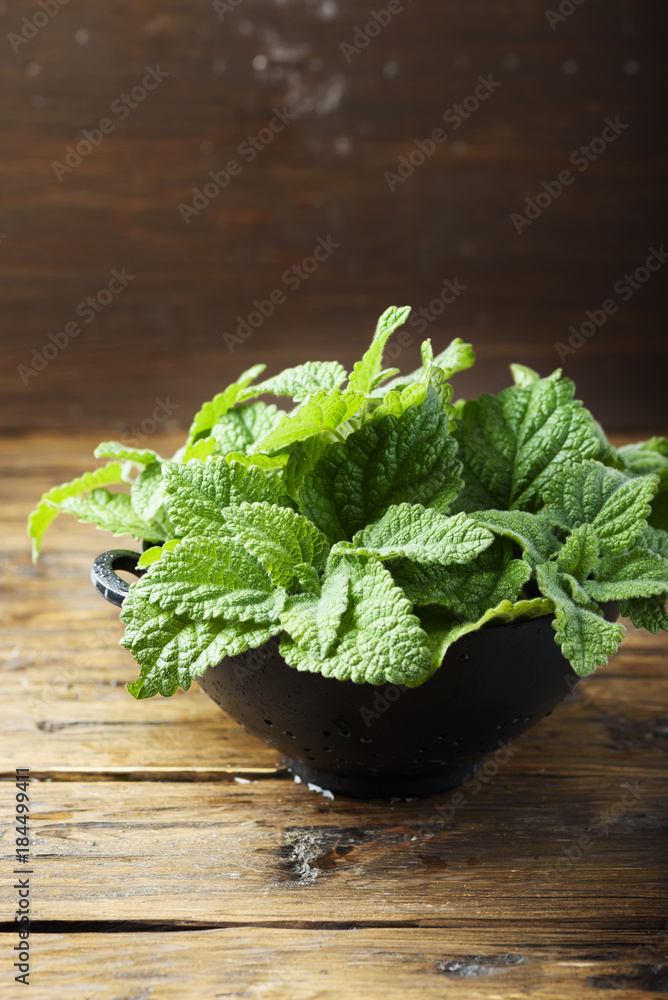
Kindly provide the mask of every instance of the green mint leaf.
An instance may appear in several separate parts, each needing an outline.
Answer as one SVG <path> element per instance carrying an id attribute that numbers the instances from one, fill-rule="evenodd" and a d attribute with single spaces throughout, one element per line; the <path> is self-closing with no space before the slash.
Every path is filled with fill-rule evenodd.
<path id="1" fill-rule="evenodd" d="M 464 467 L 465 488 L 457 501 L 458 508 L 466 511 L 489 508 L 534 510 L 540 504 L 540 494 L 559 470 L 583 459 L 600 457 L 610 449 L 600 439 L 592 417 L 579 401 L 573 399 L 574 387 L 570 380 L 561 378 L 558 369 L 552 376 L 526 385 L 508 387 L 496 397 L 485 394 L 463 405 L 456 434 Z"/>
<path id="2" fill-rule="evenodd" d="M 481 629 L 484 625 L 505 624 L 513 621 L 526 620 L 551 614 L 553 610 L 553 603 L 544 597 L 516 602 L 505 600 L 488 609 L 477 618 L 462 621 L 462 617 L 448 610 L 432 606 L 418 609 L 418 615 L 422 628 L 426 632 L 432 661 L 432 666 L 435 670 L 440 666 L 449 647 L 465 634 Z"/>
<path id="3" fill-rule="evenodd" d="M 261 501 L 282 505 L 290 505 L 291 501 L 279 480 L 254 467 L 246 468 L 238 463 L 228 463 L 223 457 L 209 457 L 205 462 L 191 461 L 186 465 L 178 463 L 164 463 L 163 470 L 165 481 L 165 494 L 164 501 L 177 532 L 181 536 L 229 535 L 221 509 L 246 501 L 250 502 Z"/>
<path id="4" fill-rule="evenodd" d="M 294 500 L 298 502 L 302 486 L 307 473 L 313 469 L 322 455 L 332 446 L 332 442 L 320 436 L 313 436 L 303 441 L 297 442 L 290 446 L 289 454 L 284 468 L 283 479 L 286 490 Z"/>
<path id="5" fill-rule="evenodd" d="M 278 624 L 278 615 L 283 604 L 284 592 L 275 588 L 268 574 L 240 541 L 233 538 L 189 538 L 170 550 L 163 550 L 160 558 L 150 566 L 148 572 L 132 586 L 136 594 L 163 610 L 198 622 L 224 618 L 228 622 L 253 622 L 267 627 Z"/>
<path id="6" fill-rule="evenodd" d="M 400 374 L 399 369 L 393 368 L 388 368 L 382 370 L 374 379 L 371 388 L 371 392 L 388 380 Z"/>
<path id="7" fill-rule="evenodd" d="M 236 507 L 225 507 L 222 514 L 228 530 L 239 540 L 267 571 L 274 582 L 280 586 L 293 587 L 300 582 L 295 576 L 294 566 L 304 563 L 311 564 L 318 570 L 324 570 L 330 543 L 316 526 L 300 514 L 290 509 L 263 502 L 243 503 Z"/>
<path id="8" fill-rule="evenodd" d="M 422 564 L 438 563 L 443 565 L 468 563 L 492 543 L 494 535 L 463 514 L 448 517 L 419 505 L 404 503 L 388 508 L 381 518 L 363 529 L 354 536 L 351 555 L 369 556 L 383 560 L 400 557 L 404 557 Z"/>
<path id="9" fill-rule="evenodd" d="M 61 504 L 66 498 L 79 496 L 98 486 L 105 484 L 119 483 L 123 482 L 123 468 L 120 462 L 114 461 L 92 472 L 88 473 L 69 482 L 53 488 L 45 493 L 36 507 L 29 516 L 28 523 L 28 535 L 33 541 L 33 561 L 37 560 L 41 541 L 48 527 L 62 509 Z"/>
<path id="10" fill-rule="evenodd" d="M 541 592 L 554 603 L 555 609 L 554 627 L 557 641 L 576 674 L 582 677 L 590 674 L 598 667 L 606 664 L 609 656 L 614 655 L 623 638 L 625 630 L 622 624 L 607 622 L 597 605 L 592 601 L 585 605 L 576 602 L 568 591 L 566 582 L 555 563 L 547 563 L 537 568 L 538 582 Z"/>
<path id="11" fill-rule="evenodd" d="M 286 661 L 295 668 L 358 683 L 384 684 L 393 683 L 414 687 L 426 680 L 431 672 L 430 654 L 425 635 L 407 600 L 382 564 L 374 560 L 350 560 L 340 557 L 330 563 L 323 586 L 323 597 L 317 602 L 312 598 L 306 598 L 290 608 L 282 619 L 287 635 L 282 638 L 280 649 Z M 329 651 L 322 655 L 323 646 Z"/>
<path id="12" fill-rule="evenodd" d="M 456 456 L 456 443 L 448 432 L 448 419 L 441 409 L 436 393 L 431 389 L 422 405 L 411 406 L 399 418 L 389 415 L 350 434 L 344 443 L 332 445 L 306 476 L 299 494 L 302 511 L 334 542 L 349 539 L 378 517 L 390 506 L 404 502 L 418 503 L 444 512 L 460 487 L 460 465 Z"/>
<path id="13" fill-rule="evenodd" d="M 269 433 L 285 415 L 285 411 L 280 410 L 274 405 L 259 401 L 254 403 L 235 407 L 227 412 L 211 430 L 211 436 L 215 441 L 215 453 L 225 456 L 238 452 L 247 453 L 249 448 Z"/>
<path id="14" fill-rule="evenodd" d="M 523 365 L 514 363 L 510 365 L 511 372 L 515 385 L 522 387 L 529 386 L 540 380 L 540 375 L 532 369 Z"/>
<path id="15" fill-rule="evenodd" d="M 588 522 L 593 528 L 603 552 L 618 553 L 628 548 L 645 528 L 657 484 L 656 476 L 629 478 L 622 473 L 591 460 L 559 472 L 543 490 L 549 516 L 558 525 L 573 530 Z"/>
<path id="16" fill-rule="evenodd" d="M 661 437 L 653 437 L 647 441 L 625 446 L 618 449 L 618 455 L 622 460 L 627 474 L 634 476 L 652 474 L 658 476 L 659 481 L 657 494 L 652 503 L 652 510 L 648 520 L 651 526 L 668 531 L 668 439 Z"/>
<path id="17" fill-rule="evenodd" d="M 293 572 L 301 590 L 306 594 L 320 596 L 322 588 L 320 575 L 313 565 L 306 563 L 297 563 L 293 568 Z"/>
<path id="18" fill-rule="evenodd" d="M 139 540 L 165 541 L 163 524 L 144 519 L 134 508 L 130 495 L 126 493 L 110 493 L 106 488 L 96 488 L 83 497 L 70 497 L 63 500 L 60 505 L 60 509 L 74 515 L 81 521 L 94 524 L 102 530 L 106 530 L 116 535 L 130 535 Z"/>
<path id="19" fill-rule="evenodd" d="M 174 538 L 162 545 L 152 545 L 142 553 L 137 563 L 137 568 L 147 568 L 160 559 L 163 553 L 173 551 L 177 546 L 181 544 L 181 539 Z"/>
<path id="20" fill-rule="evenodd" d="M 254 466 L 266 472 L 279 472 L 285 467 L 289 457 L 289 452 L 281 453 L 269 456 L 261 453 L 250 455 L 238 452 L 231 452 L 225 456 L 228 463 L 237 462 L 247 468 Z"/>
<path id="21" fill-rule="evenodd" d="M 356 363 L 349 379 L 348 389 L 366 394 L 370 393 L 372 387 L 382 368 L 382 359 L 387 341 L 394 331 L 406 322 L 411 311 L 410 307 L 399 307 L 391 306 L 380 317 L 370 346 L 360 362 Z"/>
<path id="22" fill-rule="evenodd" d="M 668 599 L 668 591 L 654 597 L 646 598 L 635 597 L 627 600 L 620 600 L 619 605 L 621 614 L 630 619 L 635 627 L 645 629 L 655 635 L 660 629 L 668 632 L 668 610 L 666 606 Z"/>
<path id="23" fill-rule="evenodd" d="M 589 524 L 584 524 L 569 535 L 557 556 L 556 563 L 561 572 L 574 578 L 582 584 L 597 567 L 599 560 L 599 544 L 593 527 Z"/>
<path id="24" fill-rule="evenodd" d="M 327 433 L 335 434 L 338 427 L 345 422 L 361 407 L 365 398 L 362 393 L 336 389 L 329 393 L 319 392 L 312 396 L 290 413 L 283 417 L 274 429 L 257 443 L 253 450 L 267 452 L 284 450 L 295 442 L 302 441 L 316 434 Z"/>
<path id="25" fill-rule="evenodd" d="M 164 483 L 161 463 L 155 462 L 146 466 L 132 486 L 131 493 L 133 505 L 142 518 L 149 520 L 153 519 L 162 505 L 164 494 Z"/>
<path id="26" fill-rule="evenodd" d="M 476 620 L 482 616 L 488 608 L 493 608 L 506 601 L 515 602 L 532 573 L 528 563 L 521 559 L 512 559 L 512 542 L 500 537 L 472 561 L 464 565 L 432 566 L 419 565 L 406 559 L 398 559 L 387 565 L 393 576 L 413 605 L 420 606 L 439 604 L 446 606 L 450 611 L 464 615 L 469 619 Z"/>
<path id="27" fill-rule="evenodd" d="M 597 573 L 597 579 L 585 581 L 584 587 L 589 596 L 600 602 L 652 597 L 668 591 L 668 559 L 639 546 L 627 551 L 607 556 L 601 560 Z"/>
<path id="28" fill-rule="evenodd" d="M 450 379 L 455 373 L 471 368 L 475 362 L 475 354 L 472 345 L 464 342 L 459 338 L 455 338 L 446 349 L 433 358 L 433 365 L 441 369 L 446 379 Z M 385 392 L 404 388 L 421 380 L 424 374 L 424 366 L 404 376 L 400 375 L 383 387 Z"/>
<path id="29" fill-rule="evenodd" d="M 648 526 L 637 539 L 639 545 L 663 557 L 668 560 L 668 531 Z"/>
<path id="30" fill-rule="evenodd" d="M 126 686 L 128 690 L 136 699 L 144 699 L 159 694 L 169 698 L 180 687 L 184 690 L 189 690 L 193 678 L 201 676 L 208 666 L 216 665 L 225 657 L 239 654 L 264 643 L 273 635 L 272 629 L 249 622 L 229 622 L 223 619 L 204 622 L 194 622 L 184 617 L 165 612 L 137 595 L 133 587 L 124 602 L 121 614 L 126 630 L 122 643 L 136 657 L 141 669 L 140 677 Z"/>
<path id="31" fill-rule="evenodd" d="M 210 401 L 205 403 L 196 414 L 191 425 L 188 437 L 188 444 L 194 444 L 198 438 L 208 435 L 211 429 L 234 405 L 241 391 L 245 389 L 265 369 L 267 365 L 259 364 L 253 366 L 241 375 L 238 380 L 230 385 L 222 392 L 218 394 Z"/>
<path id="32" fill-rule="evenodd" d="M 163 461 L 157 453 L 150 449 L 144 449 L 140 450 L 129 448 L 125 445 L 116 441 L 109 441 L 101 443 L 97 446 L 94 452 L 95 457 L 108 457 L 116 459 L 118 461 L 129 461 L 146 466 L 156 462 L 161 462 Z"/>
<path id="33" fill-rule="evenodd" d="M 346 379 L 348 373 L 338 361 L 308 362 L 285 370 L 278 375 L 268 379 L 251 388 L 242 390 L 237 398 L 240 402 L 264 393 L 291 396 L 296 401 L 303 401 L 306 397 L 319 391 L 330 392 L 340 386 Z"/>
<path id="34" fill-rule="evenodd" d="M 470 512 L 470 517 L 500 536 L 510 538 L 524 549 L 524 556 L 532 568 L 545 561 L 558 550 L 560 544 L 555 535 L 549 520 L 543 513 L 535 514 L 525 511 L 483 510 Z"/>
<path id="35" fill-rule="evenodd" d="M 327 575 L 318 588 L 318 592 L 288 596 L 280 618 L 282 626 L 300 650 L 295 656 L 305 655 L 316 660 L 321 660 L 329 655 L 337 640 L 342 621 L 350 602 L 350 578 L 345 568 L 340 568 L 334 572 Z"/>

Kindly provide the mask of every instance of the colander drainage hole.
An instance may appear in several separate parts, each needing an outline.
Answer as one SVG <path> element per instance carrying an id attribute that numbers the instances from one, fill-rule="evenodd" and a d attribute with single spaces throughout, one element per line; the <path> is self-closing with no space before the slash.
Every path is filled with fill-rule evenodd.
<path id="1" fill-rule="evenodd" d="M 273 722 L 272 721 L 268 719 L 264 719 L 264 723 L 268 726 L 273 726 Z"/>
<path id="2" fill-rule="evenodd" d="M 372 738 L 364 736 L 360 738 L 360 742 L 368 744 L 372 742 Z"/>
<path id="3" fill-rule="evenodd" d="M 506 726 L 506 722 L 499 723 L 496 727 L 497 730 L 500 730 Z"/>
<path id="4" fill-rule="evenodd" d="M 323 731 L 322 733 L 323 737 L 329 737 L 333 734 L 329 731 Z"/>
<path id="5" fill-rule="evenodd" d="M 350 737 L 350 732 L 342 730 L 340 731 L 339 732 L 339 736 L 344 737 Z"/>
<path id="6" fill-rule="evenodd" d="M 283 735 L 285 735 L 289 737 L 290 738 L 294 739 L 296 738 L 294 734 L 292 732 L 288 731 L 283 731 Z"/>
<path id="7" fill-rule="evenodd" d="M 320 748 L 322 749 L 321 750 L 325 752 L 332 752 L 330 747 L 324 746 Z"/>

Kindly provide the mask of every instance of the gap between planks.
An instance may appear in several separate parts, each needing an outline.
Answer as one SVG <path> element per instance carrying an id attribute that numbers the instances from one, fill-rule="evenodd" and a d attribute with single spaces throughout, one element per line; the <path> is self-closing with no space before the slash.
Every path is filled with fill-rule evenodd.
<path id="1" fill-rule="evenodd" d="M 290 776 L 286 767 L 241 767 L 221 768 L 199 767 L 161 767 L 157 768 L 145 767 L 108 766 L 97 768 L 70 767 L 61 766 L 51 769 L 31 768 L 30 775 L 31 780 L 46 781 L 166 781 L 180 782 L 215 781 L 231 782 L 237 777 L 253 780 L 278 778 L 283 779 Z M 15 780 L 15 770 L 1 769 L 0 780 Z"/>

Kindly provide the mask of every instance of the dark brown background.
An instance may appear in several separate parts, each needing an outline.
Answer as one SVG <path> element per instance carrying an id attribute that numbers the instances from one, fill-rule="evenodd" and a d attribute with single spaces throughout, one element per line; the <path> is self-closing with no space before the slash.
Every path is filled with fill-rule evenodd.
<path id="1" fill-rule="evenodd" d="M 615 281 L 644 262 L 649 247 L 668 239 L 665 218 L 664 74 L 667 9 L 661 0 L 587 0 L 552 32 L 541 0 L 413 0 L 348 66 L 339 47 L 370 17 L 367 0 L 245 0 L 221 22 L 208 0 L 107 2 L 72 0 L 16 54 L 5 37 L 39 9 L 35 3 L 0 3 L 3 134 L 1 152 L 2 427 L 94 427 L 119 436 L 152 414 L 156 398 L 170 398 L 174 423 L 186 425 L 198 403 L 258 359 L 269 362 L 271 372 L 313 356 L 353 363 L 368 339 L 376 317 L 389 303 L 425 305 L 450 277 L 468 289 L 430 329 L 437 350 L 456 334 L 475 342 L 480 362 L 457 383 L 461 395 L 503 386 L 509 360 L 522 360 L 546 374 L 559 363 L 554 346 L 610 295 Z M 668 269 L 657 274 L 565 364 L 581 395 L 609 428 L 665 427 L 666 338 L 660 320 Z M 382 174 L 440 123 L 443 111 L 473 91 L 479 73 L 502 81 L 499 90 L 393 195 Z M 236 153 L 238 143 L 267 124 L 274 107 L 286 104 L 300 116 L 201 213 L 186 226 L 177 207 Z M 571 151 L 599 135 L 608 114 L 631 126 L 539 219 L 518 236 L 509 216 L 568 164 Z M 221 336 L 280 284 L 281 273 L 311 252 L 317 237 L 331 235 L 342 247 L 231 356 Z M 16 370 L 75 314 L 76 304 L 107 284 L 110 270 L 126 267 L 136 280 L 26 387 Z M 111 101 L 140 82 L 147 65 L 158 65 L 170 77 L 117 127 L 61 184 L 50 164 L 109 112 Z M 400 362 L 414 366 L 419 337 Z"/>

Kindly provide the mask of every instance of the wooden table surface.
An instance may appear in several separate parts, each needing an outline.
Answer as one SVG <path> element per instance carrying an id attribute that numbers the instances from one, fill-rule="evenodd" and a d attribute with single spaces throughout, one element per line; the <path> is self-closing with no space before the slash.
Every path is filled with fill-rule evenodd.
<path id="1" fill-rule="evenodd" d="M 3 891 L 0 970 L 4 996 L 23 995 L 13 979 L 12 823 L 15 767 L 31 768 L 32 1000 L 198 1000 L 219 997 L 280 998 L 454 997 L 458 1000 L 534 998 L 590 1000 L 611 995 L 643 999 L 668 992 L 668 915 L 665 874 L 668 637 L 629 630 L 622 652 L 517 743 L 516 754 L 444 823 L 437 808 L 449 794 L 408 802 L 331 800 L 292 782 L 272 749 L 248 736 L 196 687 L 169 700 L 133 701 L 122 685 L 135 676 L 135 662 L 117 642 L 123 632 L 116 610 L 97 596 L 88 580 L 90 562 L 109 545 L 107 536 L 64 517 L 54 525 L 37 568 L 29 560 L 24 520 L 41 491 L 88 468 L 98 435 L 59 436 L 33 433 L 1 440 L 0 487 L 6 522 L 1 536 L 0 579 L 4 625 L 1 666 Z M 156 440 L 159 452 L 175 442 Z"/>

